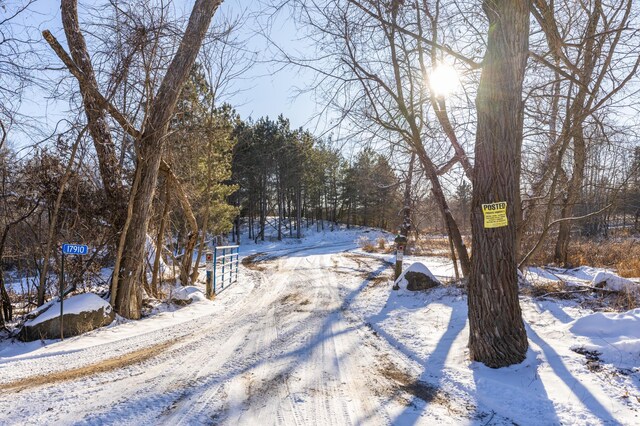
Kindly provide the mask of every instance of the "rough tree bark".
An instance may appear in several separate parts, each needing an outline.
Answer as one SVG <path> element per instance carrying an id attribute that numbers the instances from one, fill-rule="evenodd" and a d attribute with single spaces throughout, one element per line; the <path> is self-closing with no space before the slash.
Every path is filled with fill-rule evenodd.
<path id="1" fill-rule="evenodd" d="M 474 178 L 471 219 L 473 241 L 468 300 L 470 331 L 469 346 L 471 359 L 495 368 L 522 362 L 526 355 L 528 343 L 518 298 L 518 288 L 516 234 L 517 205 L 519 186 L 519 154 L 522 141 L 523 105 L 521 96 L 528 49 L 530 0 L 484 0 L 483 8 L 489 20 L 488 40 L 476 103 L 478 120 L 475 150 Z M 485 230 L 481 204 L 507 201 L 508 226 Z"/>

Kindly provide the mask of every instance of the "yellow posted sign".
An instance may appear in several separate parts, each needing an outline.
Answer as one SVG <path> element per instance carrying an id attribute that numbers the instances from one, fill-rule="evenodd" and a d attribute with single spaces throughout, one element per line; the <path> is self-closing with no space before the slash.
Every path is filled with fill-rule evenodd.
<path id="1" fill-rule="evenodd" d="M 501 227 L 508 226 L 508 222 L 506 213 L 507 203 L 505 202 L 495 202 L 497 203 L 486 204 L 482 204 L 482 208 L 484 219 L 484 228 L 496 228 Z"/>

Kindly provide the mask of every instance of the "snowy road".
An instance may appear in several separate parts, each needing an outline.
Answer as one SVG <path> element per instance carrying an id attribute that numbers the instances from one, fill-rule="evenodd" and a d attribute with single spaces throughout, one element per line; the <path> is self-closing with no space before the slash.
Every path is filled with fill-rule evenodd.
<path id="1" fill-rule="evenodd" d="M 54 382 L 34 387 L 19 387 L 0 393 L 0 424 L 220 424 L 340 424 L 388 424 L 405 409 L 412 394 L 430 392 L 412 383 L 404 367 L 391 362 L 386 342 L 349 311 L 349 302 L 368 286 L 376 284 L 375 276 L 387 268 L 381 261 L 343 253 L 328 253 L 325 247 L 291 250 L 287 255 L 257 264 L 253 270 L 243 270 L 245 283 L 224 290 L 215 302 L 215 312 L 196 319 L 115 342 L 80 349 L 53 351 L 46 356 L 23 357 L 15 370 L 39 372 L 42 377 L 50 376 Z M 123 358 L 122 365 L 92 374 L 91 368 L 98 367 L 117 356 Z M 75 379 L 65 380 L 65 370 L 95 364 Z M 158 352 L 129 360 L 121 354 L 144 351 L 150 347 Z M 2 379 L 6 386 L 20 378 Z"/>
<path id="2" fill-rule="evenodd" d="M 495 370 L 469 360 L 467 306 L 464 289 L 453 285 L 439 287 L 426 292 L 390 291 L 390 267 L 382 260 L 390 256 L 348 251 L 356 248 L 353 234 L 329 235 L 334 240 L 253 247 L 265 251 L 248 257 L 255 260 L 240 269 L 240 281 L 222 291 L 214 301 L 198 300 L 186 307 L 157 313 L 143 320 L 126 322 L 62 341 L 0 344 L 0 425 L 48 424 L 183 425 L 219 424 L 228 425 L 508 425 L 636 425 L 640 416 L 640 379 L 637 322 L 640 309 L 616 315 L 589 312 L 574 303 L 520 297 L 530 345 L 524 363 Z M 431 270 L 446 273 L 451 261 L 441 258 L 423 258 Z"/>

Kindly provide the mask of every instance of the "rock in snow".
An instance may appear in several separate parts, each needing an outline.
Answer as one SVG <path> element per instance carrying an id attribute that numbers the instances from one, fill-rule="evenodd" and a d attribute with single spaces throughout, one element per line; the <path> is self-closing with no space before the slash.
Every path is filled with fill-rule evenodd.
<path id="1" fill-rule="evenodd" d="M 442 284 L 440 282 L 423 263 L 415 262 L 406 270 L 401 274 L 396 283 L 400 288 L 405 288 L 408 290 L 413 291 L 429 289 Z"/>
<path id="2" fill-rule="evenodd" d="M 71 297 L 63 302 L 63 320 L 64 336 L 69 337 L 78 335 L 109 324 L 115 319 L 115 315 L 110 304 L 92 292 Z M 56 300 L 48 304 L 46 308 L 39 310 L 37 316 L 24 324 L 17 337 L 24 341 L 32 341 L 42 339 L 56 339 L 60 337 L 60 302 Z"/>
<path id="3" fill-rule="evenodd" d="M 201 300 L 206 300 L 204 293 L 196 287 L 192 286 L 176 286 L 173 290 L 171 294 L 171 301 L 176 304 L 182 306 L 190 304 L 194 301 Z"/>

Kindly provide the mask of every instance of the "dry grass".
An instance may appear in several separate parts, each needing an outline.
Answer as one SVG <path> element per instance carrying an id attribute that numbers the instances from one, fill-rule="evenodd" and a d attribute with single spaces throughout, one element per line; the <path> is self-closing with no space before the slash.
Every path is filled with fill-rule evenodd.
<path id="1" fill-rule="evenodd" d="M 12 382 L 2 384 L 2 389 L 6 391 L 13 391 L 18 392 L 30 388 L 60 382 L 72 380 L 113 370 L 122 368 L 145 361 L 160 354 L 180 341 L 184 339 L 184 336 L 174 340 L 160 343 L 149 347 L 144 348 L 109 359 L 85 366 L 58 372 L 49 373 L 45 375 L 32 376 Z"/>
<path id="2" fill-rule="evenodd" d="M 598 288 L 594 288 L 588 285 L 569 285 L 563 281 L 551 281 L 542 279 L 531 282 L 531 285 L 521 287 L 521 294 L 535 298 L 539 298 L 565 300 L 575 300 L 579 306 L 596 311 L 602 311 L 623 312 L 640 307 L 640 296 L 635 292 L 616 292 Z"/>
<path id="3" fill-rule="evenodd" d="M 602 267 L 616 270 L 620 276 L 631 278 L 640 277 L 640 243 L 637 239 L 631 238 L 618 238 L 606 240 L 582 239 L 573 239 L 570 244 L 568 262 L 573 267 L 583 266 Z M 530 264 L 539 265 L 552 264 L 554 260 L 555 238 L 548 238 L 535 256 L 529 260 Z M 525 241 L 523 252 L 527 252 L 534 241 Z"/>
<path id="4" fill-rule="evenodd" d="M 580 306 L 588 308 L 597 311 L 625 312 L 640 307 L 640 302 L 635 294 L 624 292 L 613 292 L 609 293 L 603 293 L 591 298 L 581 301 Z"/>
<path id="5" fill-rule="evenodd" d="M 612 268 L 616 270 L 620 276 L 632 278 L 635 277 L 640 277 L 640 242 L 634 239 L 616 240 L 611 240 L 603 241 L 579 240 L 570 246 L 569 251 L 569 262 L 573 265 L 579 266 L 584 265 Z"/>
<path id="6" fill-rule="evenodd" d="M 387 240 L 383 237 L 380 237 L 374 241 L 369 238 L 369 237 L 363 236 L 358 239 L 358 244 L 363 251 L 370 253 L 389 253 L 394 252 L 395 248 L 394 244 L 388 244 Z"/>
<path id="7" fill-rule="evenodd" d="M 547 280 L 534 283 L 530 286 L 522 287 L 521 293 L 535 298 L 546 297 L 551 297 L 559 299 L 573 299 L 575 296 L 563 281 L 545 281 Z"/>
<path id="8" fill-rule="evenodd" d="M 409 243 L 410 253 L 420 256 L 435 256 L 451 258 L 451 249 L 449 239 L 445 236 L 426 236 L 421 238 L 417 241 L 412 241 Z M 464 238 L 464 243 L 470 252 L 471 244 L 470 239 Z"/>
<path id="9" fill-rule="evenodd" d="M 370 253 L 375 252 L 376 250 L 374 243 L 367 237 L 363 236 L 358 239 L 358 244 L 363 251 Z"/>
<path id="10" fill-rule="evenodd" d="M 620 275 L 624 277 L 631 278 L 635 278 L 640 277 L 640 254 L 636 253 L 635 258 L 629 259 L 623 262 L 619 262 L 617 265 L 617 270 Z"/>

